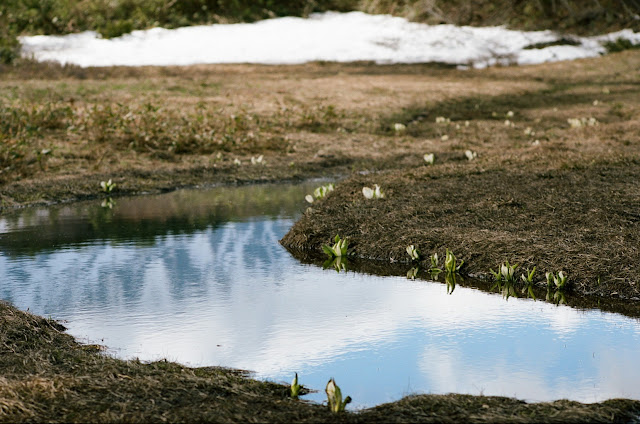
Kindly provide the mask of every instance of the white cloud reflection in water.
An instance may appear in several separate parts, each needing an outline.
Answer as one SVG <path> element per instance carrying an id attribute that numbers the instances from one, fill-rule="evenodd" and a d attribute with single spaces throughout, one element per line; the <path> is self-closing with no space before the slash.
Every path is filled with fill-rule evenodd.
<path id="1" fill-rule="evenodd" d="M 590 402 L 616 397 L 640 398 L 640 368 L 636 359 L 640 346 L 640 325 L 637 320 L 598 311 L 581 311 L 534 301 L 510 298 L 508 302 L 500 296 L 458 286 L 452 295 L 447 295 L 445 285 L 394 277 L 383 278 L 351 273 L 344 274 L 298 263 L 277 242 L 293 223 L 290 212 L 286 217 L 248 217 L 238 220 L 226 219 L 194 230 L 168 231 L 137 242 L 133 234 L 129 239 L 109 240 L 109 236 L 28 254 L 0 252 L 3 281 L 0 296 L 24 309 L 66 320 L 72 335 L 108 345 L 116 355 L 150 360 L 164 357 L 193 365 L 219 365 L 254 370 L 258 377 L 288 382 L 297 371 L 303 384 L 319 390 L 333 376 L 346 394 L 353 396 L 356 407 L 386 402 L 410 393 L 462 393 L 515 396 L 532 401 L 566 398 Z M 0 219 L 5 236 L 22 223 Z M 323 391 L 311 397 L 321 401 Z"/>

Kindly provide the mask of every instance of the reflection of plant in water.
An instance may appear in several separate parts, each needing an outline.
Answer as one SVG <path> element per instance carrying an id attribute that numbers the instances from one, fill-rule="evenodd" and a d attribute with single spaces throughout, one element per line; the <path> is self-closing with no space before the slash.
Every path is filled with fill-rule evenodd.
<path id="1" fill-rule="evenodd" d="M 512 282 L 506 282 L 506 281 L 500 286 L 499 287 L 502 295 L 507 301 L 509 297 L 518 297 L 516 292 L 514 283 Z"/>
<path id="2" fill-rule="evenodd" d="M 458 277 L 462 282 L 462 279 L 459 274 L 455 273 L 446 273 L 445 276 L 445 281 L 447 290 L 447 294 L 452 294 L 455 289 L 457 282 Z"/>
<path id="3" fill-rule="evenodd" d="M 557 305 L 566 303 L 564 291 L 568 277 L 564 273 L 563 271 L 559 271 L 557 276 L 552 272 L 550 273 L 548 272 L 545 274 L 547 282 L 547 291 L 546 300 L 551 301 Z M 553 296 L 551 293 L 553 288 Z"/>
<path id="4" fill-rule="evenodd" d="M 492 269 L 490 271 L 494 278 L 495 283 L 492 287 L 492 290 L 496 289 L 500 291 L 505 299 L 507 299 L 512 296 L 517 297 L 515 286 L 516 281 L 515 276 L 515 270 L 518 265 L 510 265 L 508 261 L 502 264 L 497 272 Z"/>
<path id="5" fill-rule="evenodd" d="M 349 263 L 347 258 L 343 256 L 337 256 L 326 260 L 323 264 L 323 268 L 326 269 L 332 267 L 338 272 L 346 272 L 348 269 Z"/>
<path id="6" fill-rule="evenodd" d="M 110 197 L 108 197 L 101 202 L 101 207 L 104 208 L 113 209 L 113 208 L 116 204 L 116 202 Z"/>
<path id="7" fill-rule="evenodd" d="M 290 387 L 290 394 L 293 399 L 298 399 L 300 392 L 301 387 L 298 383 L 298 376 L 297 371 L 293 380 Z"/>
<path id="8" fill-rule="evenodd" d="M 523 280 L 524 286 L 522 290 L 522 294 L 527 293 L 527 296 L 532 298 L 536 301 L 536 297 L 533 291 L 533 278 L 535 274 L 536 268 L 535 266 L 530 272 L 528 268 L 527 270 L 527 275 L 523 274 L 522 273 L 521 278 L 522 282 Z"/>
<path id="9" fill-rule="evenodd" d="M 407 273 L 407 279 L 414 280 L 415 280 L 416 277 L 419 271 L 419 268 L 417 267 L 412 267 Z"/>
<path id="10" fill-rule="evenodd" d="M 340 238 L 337 234 L 334 239 L 334 246 L 323 245 L 322 248 L 325 253 L 331 258 L 335 257 L 346 256 L 347 254 L 347 250 L 349 242 L 347 238 L 343 239 Z"/>
<path id="11" fill-rule="evenodd" d="M 436 278 L 436 280 L 438 276 L 442 271 L 443 270 L 439 268 L 439 262 L 438 255 L 439 254 L 435 253 L 430 257 L 431 266 L 429 270 L 432 276 L 432 278 Z"/>
<path id="12" fill-rule="evenodd" d="M 564 304 L 566 304 L 566 298 L 564 292 L 560 290 L 556 290 L 552 292 L 551 286 L 548 286 L 547 290 L 546 299 L 548 302 L 552 302 L 557 305 Z"/>
<path id="13" fill-rule="evenodd" d="M 464 263 L 463 260 L 458 261 L 453 253 L 448 249 L 446 249 L 446 254 L 444 264 L 445 282 L 447 286 L 447 293 L 449 294 L 453 293 L 457 282 L 457 278 L 461 278 L 458 272 Z M 437 253 L 434 253 L 430 258 L 431 266 L 429 270 L 433 279 L 437 279 L 440 273 L 442 273 L 444 269 L 439 268 L 439 258 Z"/>
<path id="14" fill-rule="evenodd" d="M 342 394 L 340 388 L 336 385 L 335 381 L 332 377 L 327 384 L 325 391 L 327 395 L 328 402 L 329 408 L 332 412 L 336 413 L 344 411 L 347 404 L 351 402 L 351 397 L 347 396 L 343 402 L 342 398 Z"/>

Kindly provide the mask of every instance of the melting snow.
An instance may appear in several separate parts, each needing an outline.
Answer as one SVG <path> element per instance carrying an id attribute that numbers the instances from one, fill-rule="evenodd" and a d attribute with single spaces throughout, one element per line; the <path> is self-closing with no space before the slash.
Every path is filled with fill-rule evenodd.
<path id="1" fill-rule="evenodd" d="M 294 64 L 312 61 L 374 61 L 378 63 L 414 63 L 437 62 L 480 68 L 497 64 L 529 64 L 592 57 L 605 53 L 603 43 L 625 37 L 635 44 L 640 44 L 640 34 L 627 30 L 596 37 L 571 37 L 578 45 L 560 45 L 537 49 L 524 49 L 528 45 L 557 41 L 561 36 L 551 31 L 528 32 L 509 30 L 502 27 L 460 27 L 452 25 L 429 25 L 410 22 L 403 18 L 386 15 L 370 15 L 360 12 L 342 13 L 328 12 L 312 15 L 307 19 L 291 17 L 271 19 L 249 24 L 219 24 L 168 29 L 158 28 L 133 32 L 114 39 L 102 39 L 95 31 L 61 36 L 39 36 L 21 37 L 23 56 L 32 56 L 37 60 L 76 64 L 82 66 L 100 66 L 183 65 L 209 63 L 241 63 Z"/>

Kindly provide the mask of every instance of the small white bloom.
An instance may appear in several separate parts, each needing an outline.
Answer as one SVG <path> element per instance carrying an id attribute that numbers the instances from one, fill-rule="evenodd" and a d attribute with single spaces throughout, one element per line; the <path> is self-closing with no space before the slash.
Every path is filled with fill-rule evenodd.
<path id="1" fill-rule="evenodd" d="M 235 158 L 233 163 L 235 163 L 233 164 L 239 166 L 241 165 L 241 161 L 237 158 Z"/>
<path id="2" fill-rule="evenodd" d="M 257 158 L 252 156 L 251 159 L 251 163 L 254 165 L 259 164 L 263 164 L 263 155 L 259 155 Z"/>
<path id="3" fill-rule="evenodd" d="M 417 260 L 419 259 L 419 255 L 418 251 L 415 247 L 414 245 L 411 245 L 407 247 L 406 250 L 408 254 L 411 258 L 413 260 Z"/>
<path id="4" fill-rule="evenodd" d="M 504 263 L 501 267 L 500 271 L 503 277 L 508 277 L 509 273 L 509 271 L 506 265 Z"/>
<path id="5" fill-rule="evenodd" d="M 534 146 L 538 146 L 540 145 L 540 141 L 537 139 L 533 141 L 532 144 Z"/>
<path id="6" fill-rule="evenodd" d="M 435 118 L 435 122 L 438 124 L 446 124 L 450 122 L 450 120 L 451 119 L 440 116 Z"/>
<path id="7" fill-rule="evenodd" d="M 305 196 L 305 200 L 309 203 L 310 203 L 310 204 L 314 202 L 314 200 L 313 196 L 308 194 L 308 195 Z"/>
<path id="8" fill-rule="evenodd" d="M 375 187 L 374 192 L 374 197 L 379 198 L 383 198 L 385 197 L 380 188 L 376 183 L 374 186 Z"/>
<path id="9" fill-rule="evenodd" d="M 474 159 L 477 157 L 477 153 L 470 150 L 466 150 L 465 153 L 465 155 L 469 161 L 470 161 Z"/>
<path id="10" fill-rule="evenodd" d="M 434 163 L 435 159 L 435 155 L 432 153 L 428 154 L 425 154 L 423 157 L 426 163 L 431 165 Z"/>
<path id="11" fill-rule="evenodd" d="M 362 191 L 365 198 L 370 199 L 383 198 L 385 197 L 384 193 L 380 189 L 379 185 L 375 184 L 373 189 L 368 187 L 363 187 Z"/>
<path id="12" fill-rule="evenodd" d="M 444 135 L 442 136 L 441 137 L 441 141 L 447 141 L 449 140 L 449 136 L 448 135 Z"/>
<path id="13" fill-rule="evenodd" d="M 599 102 L 598 100 L 594 100 L 593 102 L 593 106 L 598 106 Z"/>
<path id="14" fill-rule="evenodd" d="M 406 130 L 406 125 L 405 125 L 401 123 L 396 123 L 393 125 L 393 129 L 397 132 L 402 132 Z"/>
<path id="15" fill-rule="evenodd" d="M 506 115 L 506 116 L 510 118 L 514 116 L 514 112 L 512 111 L 508 111 Z"/>
<path id="16" fill-rule="evenodd" d="M 582 127 L 582 122 L 580 119 L 574 118 L 570 118 L 566 120 L 569 124 L 571 128 L 578 128 Z"/>
<path id="17" fill-rule="evenodd" d="M 464 127 L 469 127 L 470 124 L 468 120 L 466 120 L 464 125 L 466 126 Z"/>

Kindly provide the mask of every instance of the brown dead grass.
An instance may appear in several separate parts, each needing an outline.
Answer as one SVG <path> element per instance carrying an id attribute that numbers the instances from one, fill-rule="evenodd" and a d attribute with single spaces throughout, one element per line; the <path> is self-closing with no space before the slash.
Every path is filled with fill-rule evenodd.
<path id="1" fill-rule="evenodd" d="M 542 88 L 489 95 L 466 96 L 414 105 L 382 118 L 377 133 L 389 135 L 388 142 L 373 148 L 381 155 L 395 153 L 396 166 L 388 166 L 384 172 L 353 176 L 339 185 L 329 198 L 314 205 L 281 242 L 294 251 L 317 252 L 337 234 L 350 239 L 353 255 L 377 260 L 409 262 L 405 248 L 412 243 L 421 250 L 425 259 L 437 252 L 442 256 L 446 247 L 466 261 L 465 273 L 485 277 L 505 261 L 539 269 L 537 279 L 542 285 L 545 272 L 564 271 L 569 274 L 573 294 L 626 298 L 635 316 L 640 308 L 640 293 L 637 264 L 640 260 L 638 216 L 640 197 L 637 186 L 640 155 L 640 99 L 637 78 L 640 55 L 628 54 L 623 56 L 610 56 L 593 61 L 568 62 L 534 67 L 491 69 L 486 72 L 496 78 L 530 79 L 546 85 Z M 385 200 L 366 202 L 360 189 L 379 183 L 388 194 Z M 597 125 L 570 128 L 568 118 L 591 118 L 598 120 Z M 421 158 L 423 153 L 435 153 L 436 165 L 426 166 Z M 392 122 L 406 124 L 406 133 L 393 135 Z M 470 163 L 463 154 L 466 149 L 476 152 L 478 157 Z M 451 123 L 435 124 L 437 116 L 448 117 Z"/>
<path id="2" fill-rule="evenodd" d="M 535 66 L 463 71 L 432 65 L 314 64 L 290 66 L 227 65 L 157 68 L 82 68 L 30 63 L 1 69 L 0 96 L 4 108 L 25 116 L 2 141 L 0 179 L 3 207 L 98 196 L 97 182 L 114 177 L 123 194 L 207 183 L 293 179 L 309 177 L 343 175 L 355 171 L 420 166 L 422 154 L 430 151 L 447 156 L 459 154 L 470 148 L 476 150 L 486 163 L 538 160 L 556 167 L 565 163 L 587 161 L 590 157 L 634 154 L 638 141 L 638 53 L 630 51 L 597 59 Z M 594 128 L 569 130 L 566 118 L 596 117 L 601 125 Z M 264 155 L 268 165 L 255 170 L 247 166 L 252 156 Z M 396 122 L 408 124 L 407 134 L 395 135 L 390 127 Z M 447 126 L 434 124 L 435 116 L 447 116 L 455 122 Z M 514 111 L 514 128 L 503 126 L 506 112 Z M 523 133 L 528 126 L 537 134 L 531 138 Z M 536 147 L 531 144 L 536 138 L 542 144 Z M 233 165 L 236 158 L 244 165 Z"/>

